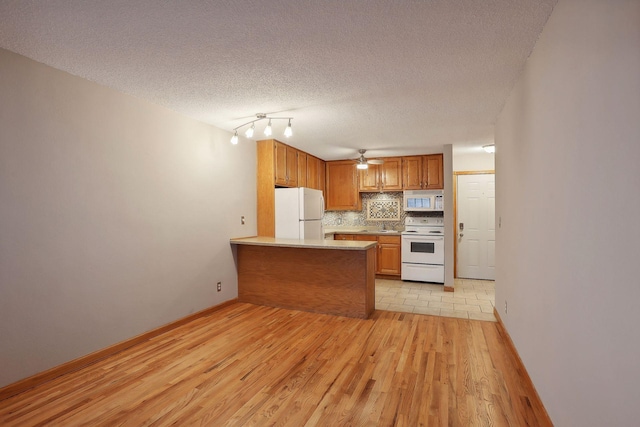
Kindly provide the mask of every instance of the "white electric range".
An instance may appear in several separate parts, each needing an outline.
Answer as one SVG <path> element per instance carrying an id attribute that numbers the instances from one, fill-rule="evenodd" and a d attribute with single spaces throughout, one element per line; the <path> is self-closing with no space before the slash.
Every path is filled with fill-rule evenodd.
<path id="1" fill-rule="evenodd" d="M 444 220 L 440 217 L 407 217 L 405 221 L 405 230 L 402 234 L 401 242 L 402 256 L 401 279 L 415 281 L 439 283 L 444 283 Z"/>

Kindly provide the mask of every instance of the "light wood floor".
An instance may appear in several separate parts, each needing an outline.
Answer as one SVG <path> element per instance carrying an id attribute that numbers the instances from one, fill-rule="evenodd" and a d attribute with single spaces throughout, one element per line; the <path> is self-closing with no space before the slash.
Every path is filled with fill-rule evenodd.
<path id="1" fill-rule="evenodd" d="M 377 425 L 520 426 L 551 425 L 534 392 L 523 379 L 522 369 L 507 350 L 498 323 L 377 310 L 371 319 L 364 320 L 271 308 L 238 303 L 192 322 L 81 370 L 0 402 L 0 426 L 62 425 L 67 426 L 138 425 L 229 425 L 354 426 Z"/>

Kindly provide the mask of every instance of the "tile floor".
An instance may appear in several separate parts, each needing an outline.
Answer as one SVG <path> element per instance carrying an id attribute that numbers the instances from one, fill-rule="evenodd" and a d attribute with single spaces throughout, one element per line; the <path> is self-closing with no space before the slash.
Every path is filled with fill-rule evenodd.
<path id="1" fill-rule="evenodd" d="M 376 309 L 424 314 L 477 320 L 496 321 L 493 311 L 495 303 L 495 282 L 486 280 L 455 279 L 454 292 L 444 292 L 443 285 L 396 280 L 376 279 Z"/>

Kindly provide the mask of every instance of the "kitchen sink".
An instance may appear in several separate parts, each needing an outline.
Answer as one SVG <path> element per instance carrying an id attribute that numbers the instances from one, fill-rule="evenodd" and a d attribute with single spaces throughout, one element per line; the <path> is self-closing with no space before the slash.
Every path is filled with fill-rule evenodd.
<path id="1" fill-rule="evenodd" d="M 377 232 L 382 233 L 399 233 L 399 231 L 395 230 L 380 230 Z"/>

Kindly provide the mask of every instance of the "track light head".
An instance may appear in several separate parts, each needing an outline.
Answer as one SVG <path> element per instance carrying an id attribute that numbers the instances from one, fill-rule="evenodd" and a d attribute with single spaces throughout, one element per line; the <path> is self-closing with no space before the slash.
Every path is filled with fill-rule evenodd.
<path id="1" fill-rule="evenodd" d="M 289 119 L 288 124 L 284 132 L 285 137 L 287 137 L 287 138 L 292 136 L 291 119 Z"/>
<path id="2" fill-rule="evenodd" d="M 249 138 L 253 137 L 254 132 L 255 128 L 255 124 L 253 122 L 251 126 L 251 127 L 246 130 L 245 133 L 246 137 Z"/>

